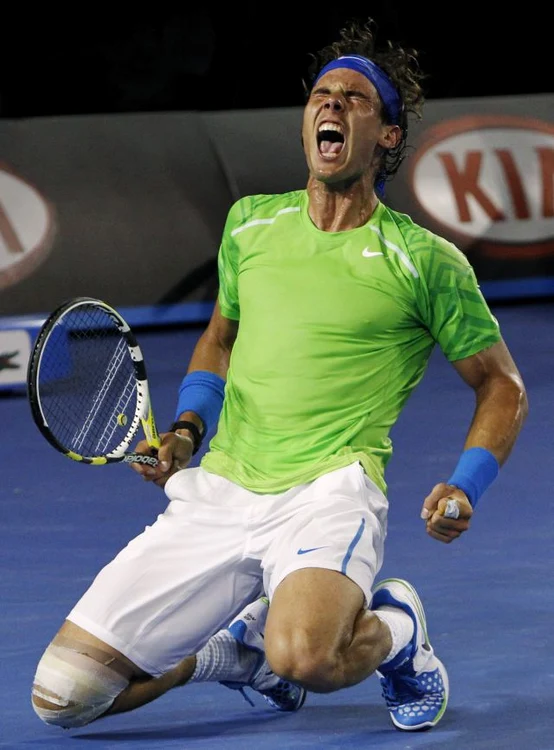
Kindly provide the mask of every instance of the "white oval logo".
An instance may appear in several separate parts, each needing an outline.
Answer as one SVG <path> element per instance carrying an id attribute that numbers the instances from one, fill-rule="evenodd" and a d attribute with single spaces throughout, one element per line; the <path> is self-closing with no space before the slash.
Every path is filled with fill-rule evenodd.
<path id="1" fill-rule="evenodd" d="M 4 166 L 0 165 L 0 289 L 17 283 L 28 276 L 43 262 L 51 247 L 54 231 L 53 209 L 34 187 Z"/>
<path id="2" fill-rule="evenodd" d="M 443 123 L 430 131 L 429 138 L 417 152 L 411 170 L 412 188 L 422 208 L 439 224 L 460 235 L 505 244 L 526 242 L 535 243 L 554 237 L 554 126 L 545 122 L 513 117 L 475 116 Z"/>

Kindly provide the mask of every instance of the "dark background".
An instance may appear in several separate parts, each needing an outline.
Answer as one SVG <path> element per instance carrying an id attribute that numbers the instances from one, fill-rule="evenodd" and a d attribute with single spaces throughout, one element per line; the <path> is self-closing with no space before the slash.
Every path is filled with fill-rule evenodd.
<path id="1" fill-rule="evenodd" d="M 2 67 L 0 74 L 0 116 L 6 118 L 139 111 L 240 109 L 295 106 L 303 104 L 302 78 L 308 69 L 309 55 L 335 39 L 340 28 L 352 17 L 375 17 L 382 37 L 395 39 L 420 51 L 420 65 L 428 76 L 424 86 L 429 99 L 540 93 L 553 91 L 549 35 L 550 22 L 538 6 L 509 5 L 493 3 L 367 3 L 267 3 L 221 3 L 216 11 L 209 3 L 189 7 L 186 3 L 170 10 L 165 4 L 133 5 L 126 13 L 116 6 L 66 6 L 64 10 L 12 6 L 3 16 Z"/>

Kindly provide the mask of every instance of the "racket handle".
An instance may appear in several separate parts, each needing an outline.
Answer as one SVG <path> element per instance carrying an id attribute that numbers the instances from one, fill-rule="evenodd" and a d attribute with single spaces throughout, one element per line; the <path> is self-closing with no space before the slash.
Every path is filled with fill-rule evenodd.
<path id="1" fill-rule="evenodd" d="M 137 463 L 154 467 L 158 465 L 159 462 L 157 457 L 139 453 L 132 452 L 124 455 L 123 459 L 122 459 L 124 463 Z"/>

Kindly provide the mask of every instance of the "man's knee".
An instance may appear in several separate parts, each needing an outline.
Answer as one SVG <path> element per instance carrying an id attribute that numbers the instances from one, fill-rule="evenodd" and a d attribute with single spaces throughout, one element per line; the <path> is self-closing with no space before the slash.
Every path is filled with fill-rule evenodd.
<path id="1" fill-rule="evenodd" d="M 114 670 L 114 663 L 104 664 L 75 647 L 62 646 L 53 643 L 46 650 L 37 667 L 32 692 L 32 704 L 36 713 L 45 723 L 68 728 L 79 727 L 88 724 L 106 713 L 116 698 L 129 684 L 129 676 L 120 665 Z"/>
<path id="2" fill-rule="evenodd" d="M 273 633 L 271 639 L 266 638 L 265 643 L 266 657 L 273 671 L 282 678 L 301 685 L 312 691 L 325 693 L 340 689 L 344 684 L 343 667 L 340 650 L 331 646 L 323 639 L 300 628 L 298 628 L 286 633 L 280 632 Z"/>

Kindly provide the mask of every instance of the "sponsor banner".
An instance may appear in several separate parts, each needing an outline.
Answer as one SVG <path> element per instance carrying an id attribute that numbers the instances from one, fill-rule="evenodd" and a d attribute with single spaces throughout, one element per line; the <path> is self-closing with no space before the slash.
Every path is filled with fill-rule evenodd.
<path id="1" fill-rule="evenodd" d="M 27 367 L 33 342 L 33 337 L 31 331 L 24 329 L 8 329 L 4 330 L 0 329 L 0 389 L 10 387 L 24 385 L 26 384 Z"/>
<path id="2" fill-rule="evenodd" d="M 440 232 L 450 234 L 460 245 L 478 247 L 484 258 L 501 260 L 530 259 L 554 256 L 554 125 L 529 118 L 515 117 L 469 116 L 443 123 L 429 130 L 410 166 L 410 181 L 415 197 L 423 211 Z"/>
<path id="3" fill-rule="evenodd" d="M 200 113 L 150 113 L 130 115 L 35 118 L 25 121 L 0 121 L 1 160 L 7 167 L 0 182 L 0 202 L 10 222 L 2 236 L 3 260 L 10 267 L 9 284 L 0 291 L 0 316 L 45 314 L 67 299 L 78 295 L 98 297 L 118 307 L 147 307 L 214 300 L 216 287 L 216 257 L 225 217 L 233 198 L 225 174 Z M 26 217 L 30 199 L 21 186 L 27 183 L 51 208 L 53 227 L 48 250 L 38 237 L 26 240 L 18 217 Z M 35 269 L 22 268 L 20 244 L 31 253 L 31 239 L 34 247 L 31 259 Z"/>
<path id="4" fill-rule="evenodd" d="M 51 247 L 54 236 L 54 211 L 52 206 L 37 189 L 22 177 L 17 175 L 8 166 L 0 164 L 0 289 L 14 285 L 34 273 L 45 259 Z"/>
<path id="5" fill-rule="evenodd" d="M 307 174 L 300 138 L 302 108 L 204 113 L 195 112 L 37 118 L 26 121 L 0 121 L 0 318 L 45 315 L 67 298 L 82 295 L 98 297 L 120 308 L 137 311 L 136 324 L 203 321 L 217 294 L 217 252 L 227 212 L 234 201 L 246 194 L 281 192 L 305 187 Z M 424 121 L 411 124 L 406 158 L 396 178 L 387 187 L 386 203 L 455 243 L 470 258 L 487 297 L 543 296 L 554 293 L 554 94 L 533 96 L 427 102 Z"/>
<path id="6" fill-rule="evenodd" d="M 430 110 L 434 121 L 420 128 L 413 142 L 413 150 L 406 162 L 406 180 L 395 183 L 391 192 L 395 205 L 410 214 L 414 220 L 451 240 L 467 255 L 489 296 L 534 296 L 545 292 L 554 295 L 554 95 L 515 99 L 471 100 L 453 103 L 448 108 L 443 101 Z"/>

